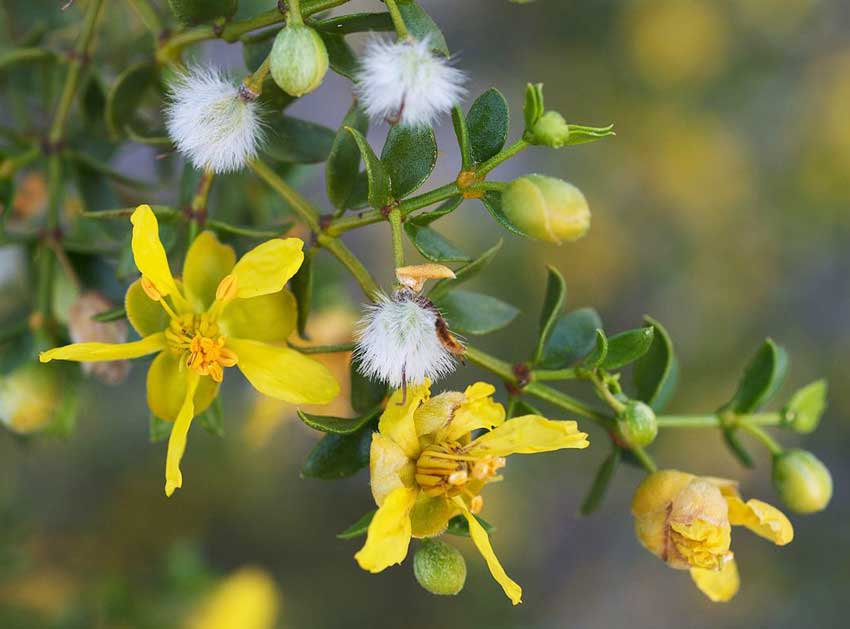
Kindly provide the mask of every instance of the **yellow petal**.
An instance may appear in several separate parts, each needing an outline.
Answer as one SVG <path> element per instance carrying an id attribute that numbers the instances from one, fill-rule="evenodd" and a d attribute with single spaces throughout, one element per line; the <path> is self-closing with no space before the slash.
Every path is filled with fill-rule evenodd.
<path id="1" fill-rule="evenodd" d="M 228 337 L 248 339 L 270 343 L 285 342 L 294 328 L 297 316 L 296 301 L 291 292 L 285 289 L 277 292 L 248 299 L 236 299 L 231 301 L 224 307 L 219 322 L 223 333 Z"/>
<path id="2" fill-rule="evenodd" d="M 696 478 L 694 475 L 676 470 L 660 470 L 649 475 L 640 483 L 633 498 L 631 509 L 633 515 L 639 519 L 650 517 L 660 517 L 665 520 L 667 511 L 675 498 Z"/>
<path id="3" fill-rule="evenodd" d="M 395 441 L 411 459 L 415 459 L 419 453 L 420 449 L 414 418 L 414 414 L 424 400 L 427 400 L 430 394 L 430 380 L 426 379 L 421 385 L 407 387 L 405 403 L 401 404 L 404 393 L 400 390 L 393 393 L 388 402 L 379 422 L 379 432 Z"/>
<path id="4" fill-rule="evenodd" d="M 141 286 L 141 280 L 136 280 L 129 287 L 125 295 L 124 305 L 128 320 L 139 335 L 145 337 L 163 331 L 168 327 L 170 320 L 168 315 L 159 303 L 149 298 Z"/>
<path id="5" fill-rule="evenodd" d="M 461 509 L 451 500 L 444 496 L 432 497 L 421 491 L 410 515 L 413 537 L 417 538 L 432 537 L 439 535 L 445 531 L 451 518 L 460 513 Z"/>
<path id="6" fill-rule="evenodd" d="M 163 333 L 156 333 L 134 342 L 115 344 L 94 342 L 73 344 L 56 348 L 40 353 L 39 358 L 42 363 L 46 363 L 52 360 L 67 360 L 83 362 L 108 361 L 137 358 L 149 354 L 160 351 L 165 348 L 165 337 Z"/>
<path id="7" fill-rule="evenodd" d="M 446 441 L 437 438 L 444 435 L 444 429 L 450 422 L 455 411 L 466 400 L 462 392 L 448 391 L 432 397 L 423 402 L 414 414 L 415 429 L 420 441 L 421 446 L 431 445 L 439 441 Z"/>
<path id="8" fill-rule="evenodd" d="M 304 242 L 297 238 L 271 240 L 261 244 L 245 254 L 236 264 L 232 271 L 237 280 L 236 298 L 249 298 L 280 291 L 302 264 L 304 256 L 302 250 Z"/>
<path id="9" fill-rule="evenodd" d="M 401 563 L 407 555 L 411 534 L 410 511 L 414 504 L 418 493 L 415 489 L 402 487 L 395 490 L 388 495 L 373 517 L 368 529 L 366 543 L 355 556 L 360 567 L 373 573 L 379 572 L 392 565 Z"/>
<path id="10" fill-rule="evenodd" d="M 185 451 L 187 436 L 194 414 L 194 407 L 193 400 L 199 380 L 198 373 L 190 372 L 188 376 L 187 387 L 178 415 L 171 430 L 167 452 L 165 494 L 170 497 L 176 489 L 182 487 L 182 474 L 180 468 L 180 462 Z"/>
<path id="11" fill-rule="evenodd" d="M 495 456 L 505 456 L 516 453 L 527 454 L 551 451 L 567 448 L 586 448 L 589 444 L 586 433 L 578 432 L 576 421 L 555 421 L 532 415 L 528 415 L 511 419 L 473 441 L 470 447 L 470 452 L 476 454 L 487 454 Z"/>
<path id="12" fill-rule="evenodd" d="M 157 219 L 149 205 L 139 205 L 130 218 L 133 225 L 132 242 L 132 251 L 136 265 L 143 276 L 150 280 L 162 295 L 179 295 L 175 282 L 170 270 L 165 250 L 159 238 Z"/>
<path id="13" fill-rule="evenodd" d="M 150 365 L 147 375 L 147 399 L 149 408 L 158 418 L 168 421 L 174 421 L 177 417 L 181 408 L 188 384 L 189 369 L 184 366 L 181 370 L 179 357 L 169 351 L 164 351 L 159 354 Z M 208 408 L 218 393 L 218 384 L 209 377 L 205 376 L 200 378 L 194 397 L 195 414 L 199 414 Z"/>
<path id="14" fill-rule="evenodd" d="M 401 487 L 412 487 L 414 482 L 415 464 L 400 447 L 390 438 L 379 433 L 373 433 L 370 449 L 370 484 L 373 496 L 377 505 L 380 506 L 391 492 Z"/>
<path id="15" fill-rule="evenodd" d="M 499 584 L 514 605 L 521 604 L 522 588 L 508 576 L 501 565 L 492 548 L 486 531 L 459 498 L 455 498 L 456 503 L 462 508 L 462 512 L 468 523 L 471 537 L 477 549 L 484 558 L 493 577 Z"/>
<path id="16" fill-rule="evenodd" d="M 488 383 L 478 382 L 468 387 L 464 393 L 465 401 L 458 407 L 446 429 L 437 436 L 437 441 L 457 441 L 472 431 L 482 428 L 490 430 L 503 424 L 505 420 L 505 410 L 502 405 L 492 400 L 492 396 L 496 389 Z"/>
<path id="17" fill-rule="evenodd" d="M 719 571 L 696 568 L 690 570 L 691 577 L 698 588 L 710 599 L 714 602 L 726 602 L 732 599 L 739 589 L 740 581 L 737 565 L 734 559 L 729 559 Z"/>
<path id="18" fill-rule="evenodd" d="M 189 248 L 184 263 L 182 279 L 187 292 L 195 299 L 200 310 L 206 310 L 214 302 L 217 288 L 223 277 L 230 273 L 236 261 L 236 254 L 232 247 L 221 243 L 212 231 L 204 231 L 196 237 Z"/>
<path id="19" fill-rule="evenodd" d="M 726 500 L 729 508 L 729 520 L 732 525 L 744 526 L 760 536 L 772 541 L 778 545 L 785 545 L 791 542 L 794 536 L 793 526 L 786 516 L 778 509 L 769 504 L 756 499 L 750 499 L 745 502 L 736 496 L 727 496 Z"/>
<path id="20" fill-rule="evenodd" d="M 339 393 L 339 385 L 329 370 L 322 364 L 289 348 L 279 347 L 252 340 L 229 338 L 225 344 L 238 355 L 238 367 L 253 386 L 263 394 L 295 404 L 324 404 L 333 400 Z"/>

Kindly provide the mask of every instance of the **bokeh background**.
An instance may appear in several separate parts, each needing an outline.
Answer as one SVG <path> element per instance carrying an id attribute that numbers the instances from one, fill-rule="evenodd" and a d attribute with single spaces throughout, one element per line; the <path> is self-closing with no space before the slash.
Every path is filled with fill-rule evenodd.
<path id="1" fill-rule="evenodd" d="M 372 507 L 366 472 L 336 483 L 302 478 L 298 471 L 318 435 L 294 418 L 292 408 L 260 399 L 236 376 L 224 385 L 225 438 L 213 437 L 196 424 L 183 465 L 186 486 L 169 501 L 161 492 L 165 444 L 149 444 L 143 365 L 136 364 L 127 384 L 115 389 L 86 379 L 77 428 L 67 439 L 0 434 L 0 627 L 177 627 L 211 615 L 228 627 L 248 627 L 251 615 L 297 629 L 459 626 L 499 628 L 620 627 L 847 626 L 845 592 L 850 584 L 850 505 L 848 497 L 850 290 L 850 6 L 841 0 L 544 0 L 521 6 L 502 0 L 424 0 L 471 79 L 471 97 L 493 85 L 503 91 L 512 107 L 513 137 L 520 133 L 524 84 L 544 81 L 547 105 L 575 123 L 616 126 L 618 136 L 585 147 L 530 150 L 493 173 L 497 180 L 535 171 L 565 178 L 582 188 L 593 210 L 593 228 L 584 240 L 560 248 L 520 239 L 501 230 L 478 203 L 469 202 L 438 226 L 445 236 L 474 254 L 505 238 L 501 254 L 472 287 L 518 305 L 524 313 L 508 328 L 477 342 L 506 360 L 523 359 L 531 350 L 547 264 L 557 265 L 569 283 L 569 307 L 596 306 L 610 332 L 635 326 L 649 313 L 669 327 L 681 362 L 681 383 L 670 412 L 709 412 L 727 400 L 746 361 L 766 335 L 789 348 L 793 368 L 777 402 L 820 375 L 830 379 L 830 407 L 820 429 L 804 441 L 832 470 L 836 492 L 826 513 L 792 518 L 798 535 L 791 545 L 780 549 L 744 531 L 732 539 L 744 583 L 733 603 L 712 605 L 693 587 L 687 574 L 670 570 L 640 548 L 633 534 L 628 501 L 643 473 L 621 466 L 603 508 L 589 519 L 578 516 L 578 506 L 607 448 L 605 435 L 588 425 L 595 448 L 511 460 L 506 482 L 488 488 L 484 515 L 498 526 L 492 541 L 509 573 L 525 587 L 524 605 L 512 609 L 468 541 L 457 538 L 470 570 L 465 591 L 453 599 L 432 597 L 416 585 L 410 562 L 375 576 L 362 572 L 351 557 L 361 543 L 334 537 Z M 754 444 L 758 467 L 747 471 L 727 452 L 717 431 L 664 431 L 651 450 L 661 465 L 740 479 L 744 494 L 775 502 L 768 457 Z M 321 255 L 317 307 L 310 329 L 318 342 L 347 341 L 361 296 L 333 260 Z M 123 2 L 109 2 L 94 62 L 107 86 L 128 62 L 143 58 L 148 35 Z M 46 44 L 62 49 L 76 33 L 85 2 L 60 13 L 57 1 L 1 1 L 0 36 L 8 47 L 40 22 L 55 27 Z M 144 179 L 164 178 L 148 199 L 120 190 L 101 202 L 106 207 L 175 198 L 178 159 L 156 160 L 154 149 L 130 143 L 104 153 L 116 169 Z M 280 218 L 287 210 L 257 182 L 235 195 L 229 181 L 216 183 L 211 211 L 227 215 Z M 29 289 L 27 253 L 5 246 L 0 249 L 0 309 L 5 317 L 26 311 Z M 336 128 L 350 102 L 350 83 L 330 74 L 324 86 L 291 109 L 295 114 Z M 384 283 L 391 275 L 387 225 L 376 225 L 345 237 Z M 37 220 L 44 207 L 44 182 L 37 165 L 19 175 L 14 210 L 20 220 Z M 457 171 L 459 159 L 449 123 L 437 129 L 441 157 L 431 185 L 446 183 Z M 245 70 L 238 44 L 206 43 L 196 53 L 241 75 Z M 288 173 L 314 201 L 325 206 L 322 167 L 302 167 Z M 112 266 L 91 271 L 115 298 L 122 294 Z M 1 121 L 16 120 L 8 102 L 15 85 L 0 84 Z M 484 374 L 467 366 L 445 383 L 461 387 Z M 42 125 L 50 110 L 27 104 L 28 130 Z M 267 9 L 273 3 L 241 0 L 240 16 Z M 350 7 L 379 11 L 378 1 L 356 0 Z M 376 128 L 369 136 L 380 147 L 386 128 Z M 70 214 L 78 203 L 72 189 L 65 204 Z M 787 446 L 803 441 L 788 433 L 779 437 Z"/>

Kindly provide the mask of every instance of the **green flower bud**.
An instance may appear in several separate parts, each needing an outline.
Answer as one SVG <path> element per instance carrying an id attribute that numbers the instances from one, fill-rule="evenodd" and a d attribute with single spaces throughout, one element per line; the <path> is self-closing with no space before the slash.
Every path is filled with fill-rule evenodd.
<path id="1" fill-rule="evenodd" d="M 237 0 L 168 0 L 169 5 L 177 20 L 183 25 L 190 25 L 212 21 L 217 18 L 222 17 L 230 18 L 237 10 Z"/>
<path id="2" fill-rule="evenodd" d="M 421 586 L 430 593 L 437 595 L 456 595 L 463 589 L 467 573 L 465 560 L 458 550 L 446 543 L 436 539 L 426 539 L 415 554 L 413 564 L 415 577 Z"/>
<path id="3" fill-rule="evenodd" d="M 569 138 L 570 132 L 569 126 L 561 114 L 555 111 L 547 111 L 536 122 L 531 130 L 531 137 L 529 141 L 533 144 L 538 145 L 543 145 L 555 148 L 561 148 L 566 144 Z"/>
<path id="4" fill-rule="evenodd" d="M 655 414 L 652 408 L 643 402 L 633 400 L 626 403 L 625 407 L 617 418 L 617 427 L 620 436 L 627 445 L 642 447 L 651 444 L 657 436 L 658 428 Z"/>
<path id="5" fill-rule="evenodd" d="M 270 56 L 270 70 L 275 83 L 288 94 L 299 97 L 316 89 L 322 82 L 328 68 L 328 54 L 323 41 L 315 30 L 302 24 L 292 24 L 281 30 L 276 36 Z"/>
<path id="6" fill-rule="evenodd" d="M 793 511 L 800 513 L 812 513 L 823 510 L 828 504 L 832 495 L 832 481 L 830 473 L 824 464 L 811 453 L 805 450 L 793 449 L 774 456 L 772 477 L 774 486 L 785 504 Z"/>
<path id="7" fill-rule="evenodd" d="M 61 389 L 61 377 L 57 368 L 52 365 L 43 365 L 35 363 L 30 363 L 16 369 L 9 374 L 0 379 L 0 422 L 13 432 L 20 434 L 29 434 L 41 430 L 50 424 L 59 409 L 62 400 Z"/>
<path id="8" fill-rule="evenodd" d="M 531 237 L 557 244 L 567 241 L 574 241 L 585 235 L 589 229 L 591 215 L 586 199 L 578 188 L 560 179 L 535 174 L 522 177 L 510 183 L 505 189 L 502 195 L 502 210 L 509 221 Z"/>

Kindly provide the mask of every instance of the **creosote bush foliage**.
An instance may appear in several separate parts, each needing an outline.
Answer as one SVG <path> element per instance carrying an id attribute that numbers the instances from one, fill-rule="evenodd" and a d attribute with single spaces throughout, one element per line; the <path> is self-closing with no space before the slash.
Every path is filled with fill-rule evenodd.
<path id="1" fill-rule="evenodd" d="M 70 434 L 78 418 L 78 394 L 90 377 L 120 388 L 132 361 L 149 357 L 146 381 L 152 442 L 166 441 L 163 490 L 169 497 L 202 481 L 180 472 L 194 423 L 221 435 L 220 384 L 240 372 L 260 394 L 298 405 L 329 404 L 340 394 L 340 383 L 314 355 L 351 352 L 350 383 L 353 418 L 298 412 L 303 423 L 325 435 L 305 459 L 304 476 L 331 479 L 346 478 L 367 467 L 376 509 L 340 526 L 340 537 L 359 545 L 353 556 L 363 571 L 380 572 L 411 558 L 411 569 L 422 588 L 436 595 L 457 595 L 468 581 L 465 559 L 450 543 L 452 536 L 468 536 L 511 603 L 522 602 L 522 590 L 498 560 L 498 524 L 487 519 L 485 485 L 510 478 L 511 455 L 565 450 L 564 468 L 586 448 L 598 448 L 605 456 L 580 508 L 588 517 L 599 507 L 616 472 L 641 476 L 631 507 L 637 541 L 673 569 L 688 570 L 696 586 L 712 601 L 729 601 L 739 589 L 739 571 L 731 545 L 732 526 L 743 527 L 779 546 L 793 541 L 793 524 L 779 509 L 756 498 L 744 499 L 736 481 L 715 476 L 720 470 L 666 470 L 649 451 L 659 431 L 713 426 L 743 466 L 754 466 L 745 435 L 772 455 L 772 479 L 780 503 L 797 515 L 826 509 L 833 489 L 829 471 L 810 451 L 784 448 L 767 429 L 814 432 L 826 405 L 827 383 L 817 380 L 780 402 L 773 399 L 789 367 L 784 348 L 767 338 L 743 368 L 737 389 L 712 412 L 687 415 L 663 414 L 680 376 L 673 341 L 662 323 L 649 317 L 629 330 L 608 330 L 593 309 L 566 310 L 567 283 L 561 271 L 549 266 L 536 343 L 522 356 L 496 357 L 476 347 L 476 338 L 508 326 L 519 312 L 516 305 L 461 287 L 498 256 L 501 241 L 477 256 L 468 256 L 458 234 L 450 241 L 439 231 L 440 221 L 467 200 L 515 237 L 567 246 L 591 230 L 591 203 L 579 188 L 552 173 L 528 174 L 507 182 L 489 178 L 494 169 L 526 149 L 580 151 L 586 142 L 615 141 L 613 125 L 580 125 L 545 100 L 542 84 L 527 83 L 520 127 L 512 129 L 509 104 L 497 88 L 470 94 L 470 79 L 433 19 L 415 0 L 375 0 L 373 12 L 350 13 L 345 0 L 289 0 L 237 20 L 237 0 L 169 0 L 167 7 L 145 0 L 125 0 L 150 33 L 144 57 L 102 75 L 95 66 L 98 26 L 118 2 L 79 0 L 69 9 L 81 16 L 72 49 L 56 50 L 44 29 L 29 34 L 0 51 L 0 81 L 31 84 L 26 96 L 49 116 L 28 118 L 32 102 L 0 116 L 0 240 L 31 252 L 35 296 L 1 327 L 0 421 L 15 435 Z M 314 267 L 317 256 L 333 256 L 362 290 L 364 306 L 351 343 L 315 346 L 306 336 L 313 293 L 323 287 Z M 158 206 L 149 186 L 115 169 L 108 159 L 118 146 L 148 144 L 160 152 L 161 169 L 181 167 L 180 189 L 158 191 L 173 200 Z M 298 99 L 310 100 L 330 71 L 351 81 L 352 104 L 335 130 L 290 115 L 286 109 Z M 395 284 L 381 287 L 345 240 L 347 232 L 381 222 L 392 247 Z M 258 182 L 290 208 L 296 220 L 288 223 L 256 207 L 239 223 L 209 200 L 216 185 L 255 190 Z M 242 77 L 194 59 L 192 50 L 203 41 L 216 40 L 242 45 L 247 71 Z M 47 181 L 45 216 L 14 216 L 10 209 L 23 172 L 37 170 Z M 438 157 L 434 126 L 452 124 L 462 167 L 450 181 L 431 181 Z M 296 165 L 324 163 L 328 202 L 317 207 L 298 192 Z M 469 381 L 462 391 L 443 391 L 439 379 L 474 364 L 489 373 L 488 381 Z M 124 303 L 111 303 L 102 290 L 105 275 L 124 289 Z M 558 385 L 566 380 L 584 384 L 587 397 L 568 396 Z M 605 429 L 591 444 L 582 426 L 591 422 Z M 382 148 L 366 140 L 370 126 L 386 136 Z M 535 407 L 541 401 L 559 410 L 550 418 Z M 498 385 L 505 387 L 507 404 L 494 401 Z M 406 240 L 422 259 L 405 259 Z M 260 204 L 246 191 L 245 205 Z"/>

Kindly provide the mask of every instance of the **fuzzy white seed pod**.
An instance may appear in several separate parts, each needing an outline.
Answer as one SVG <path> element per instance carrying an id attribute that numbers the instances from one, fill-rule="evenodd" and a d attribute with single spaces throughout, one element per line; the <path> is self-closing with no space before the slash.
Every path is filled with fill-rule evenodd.
<path id="1" fill-rule="evenodd" d="M 193 67 L 177 77 L 169 86 L 169 101 L 165 110 L 166 125 L 170 137 L 179 151 L 199 170 L 210 170 L 216 173 L 225 173 L 241 170 L 245 164 L 256 156 L 264 134 L 259 105 L 241 91 L 239 86 L 215 69 Z"/>
<path id="2" fill-rule="evenodd" d="M 391 297 L 381 294 L 374 304 L 368 306 L 365 314 L 358 326 L 358 339 L 355 351 L 355 358 L 363 375 L 386 383 L 395 389 L 408 385 L 419 385 L 426 379 L 436 380 L 453 371 L 455 364 L 454 356 L 439 338 L 437 331 L 439 312 L 427 299 L 406 288 L 401 288 Z"/>
<path id="3" fill-rule="evenodd" d="M 375 37 L 366 46 L 356 78 L 356 90 L 365 112 L 375 120 L 396 120 L 401 124 L 412 126 L 432 125 L 440 115 L 447 112 L 459 102 L 465 92 L 463 85 L 466 78 L 464 73 L 451 65 L 449 59 L 433 54 L 429 39 L 391 42 Z"/>

